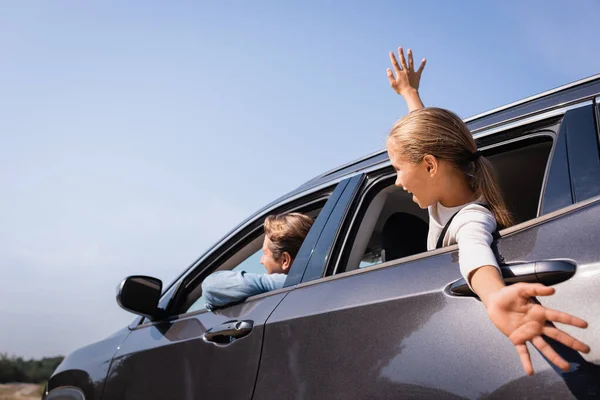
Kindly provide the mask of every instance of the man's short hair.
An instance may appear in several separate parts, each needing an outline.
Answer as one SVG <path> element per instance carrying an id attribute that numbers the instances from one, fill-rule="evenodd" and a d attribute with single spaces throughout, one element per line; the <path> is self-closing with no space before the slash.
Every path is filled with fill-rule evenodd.
<path id="1" fill-rule="evenodd" d="M 311 217 L 300 213 L 284 213 L 277 215 L 271 215 L 266 218 L 264 224 L 264 232 L 271 242 L 269 247 L 273 254 L 274 259 L 278 260 L 284 252 L 289 253 L 292 259 L 295 258 L 314 221 Z"/>

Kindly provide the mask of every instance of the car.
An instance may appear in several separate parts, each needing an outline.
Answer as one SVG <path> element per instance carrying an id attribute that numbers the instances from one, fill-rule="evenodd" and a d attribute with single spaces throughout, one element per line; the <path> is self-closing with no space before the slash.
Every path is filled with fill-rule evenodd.
<path id="1" fill-rule="evenodd" d="M 156 277 L 130 276 L 121 283 L 117 297 L 120 306 L 138 315 L 134 321 L 114 335 L 69 354 L 49 379 L 44 399 L 227 399 L 506 398 L 595 398 L 600 395 L 600 194 L 599 120 L 600 74 L 476 116 L 465 120 L 482 152 L 494 164 L 508 205 L 518 224 L 500 231 L 493 244 L 506 282 L 539 282 L 557 287 L 556 295 L 538 300 L 544 305 L 588 320 L 588 329 L 561 328 L 592 347 L 589 354 L 580 354 L 548 338 L 547 342 L 574 367 L 562 373 L 530 346 L 535 375 L 527 377 L 511 342 L 492 325 L 483 306 L 460 275 L 457 245 L 425 252 L 418 244 L 426 235 L 428 214 L 411 201 L 410 195 L 394 185 L 395 173 L 384 150 L 323 173 L 258 211 L 232 230 L 166 287 Z M 265 216 L 290 211 L 305 212 L 316 219 L 291 267 L 284 287 L 210 312 L 203 307 L 201 281 L 215 270 L 263 271 L 259 261 Z"/>

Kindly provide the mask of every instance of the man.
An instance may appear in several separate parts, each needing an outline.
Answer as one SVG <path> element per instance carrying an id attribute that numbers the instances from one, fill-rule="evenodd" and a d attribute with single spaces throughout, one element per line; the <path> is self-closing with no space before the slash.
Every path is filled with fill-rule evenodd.
<path id="1" fill-rule="evenodd" d="M 263 252 L 260 262 L 267 269 L 267 274 L 256 274 L 243 271 L 217 271 L 206 278 L 202 284 L 202 291 L 207 309 L 211 310 L 217 307 L 222 307 L 228 304 L 235 303 L 254 295 L 282 288 L 292 263 L 312 225 L 313 219 L 303 214 L 297 213 L 286 213 L 267 217 L 264 223 L 264 231 L 265 235 L 262 248 Z"/>

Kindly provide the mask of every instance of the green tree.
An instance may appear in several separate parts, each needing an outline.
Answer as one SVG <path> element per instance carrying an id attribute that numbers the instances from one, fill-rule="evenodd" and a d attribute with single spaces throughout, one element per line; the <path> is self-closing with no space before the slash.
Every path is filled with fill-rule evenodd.
<path id="1" fill-rule="evenodd" d="M 0 383 L 18 382 L 23 383 L 37 383 L 48 380 L 53 372 L 63 359 L 61 356 L 48 358 L 47 357 L 37 360 L 33 359 L 25 360 L 21 357 L 9 356 L 5 353 L 0 353 Z"/>

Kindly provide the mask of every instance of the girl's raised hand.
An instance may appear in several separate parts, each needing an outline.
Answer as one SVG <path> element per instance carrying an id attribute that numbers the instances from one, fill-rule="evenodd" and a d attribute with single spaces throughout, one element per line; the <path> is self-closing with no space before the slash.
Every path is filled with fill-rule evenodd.
<path id="1" fill-rule="evenodd" d="M 387 71 L 387 75 L 391 86 L 397 93 L 406 97 L 407 92 L 411 90 L 418 90 L 422 72 L 426 64 L 426 59 L 422 60 L 418 70 L 414 70 L 413 54 L 411 49 L 408 50 L 408 63 L 407 65 L 402 47 L 398 47 L 398 55 L 400 59 L 400 65 L 398 62 L 393 52 L 389 53 L 391 63 L 393 67 L 394 71 L 388 67 Z"/>
<path id="2" fill-rule="evenodd" d="M 529 341 L 549 360 L 562 370 L 569 371 L 569 364 L 553 350 L 551 346 L 543 339 L 542 335 L 549 337 L 575 350 L 585 353 L 590 351 L 589 347 L 558 328 L 551 326 L 547 322 L 555 322 L 583 328 L 587 328 L 587 322 L 581 319 L 568 314 L 547 308 L 533 301 L 532 297 L 541 296 L 548 296 L 554 294 L 554 289 L 538 283 L 534 284 L 528 283 L 519 283 L 505 287 L 490 295 L 486 302 L 486 306 L 489 317 L 499 330 L 503 332 L 511 341 L 516 348 L 525 371 L 529 375 L 533 375 L 533 368 L 528 350 L 525 343 Z"/>

